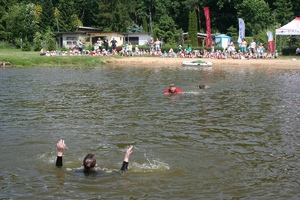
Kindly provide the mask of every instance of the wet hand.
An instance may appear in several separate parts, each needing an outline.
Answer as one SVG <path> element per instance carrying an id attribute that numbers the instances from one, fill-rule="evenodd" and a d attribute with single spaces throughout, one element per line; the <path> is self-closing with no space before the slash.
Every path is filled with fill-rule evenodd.
<path id="1" fill-rule="evenodd" d="M 133 146 L 131 146 L 127 149 L 124 160 L 126 162 L 130 161 L 129 160 L 130 156 L 132 152 Z"/>
<path id="2" fill-rule="evenodd" d="M 63 155 L 63 152 L 66 147 L 64 140 L 60 139 L 57 143 L 56 147 L 57 145 L 58 154 L 56 155 L 61 156 Z"/>

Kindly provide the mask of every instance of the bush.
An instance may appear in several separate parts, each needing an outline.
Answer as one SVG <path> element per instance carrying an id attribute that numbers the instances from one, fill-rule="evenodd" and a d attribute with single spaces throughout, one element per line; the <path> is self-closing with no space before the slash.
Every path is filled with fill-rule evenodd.
<path id="1" fill-rule="evenodd" d="M 224 50 L 223 47 L 219 46 L 217 46 L 213 48 L 215 49 L 213 50 L 218 51 L 218 50 L 223 51 Z"/>
<path id="2" fill-rule="evenodd" d="M 33 49 L 34 47 L 34 51 L 40 51 L 42 48 L 42 46 L 40 42 L 39 43 L 35 43 Z"/>
<path id="3" fill-rule="evenodd" d="M 1 41 L 0 44 L 0 49 L 12 49 L 16 48 L 14 45 L 10 43 L 5 41 Z"/>
<path id="4" fill-rule="evenodd" d="M 295 55 L 296 51 L 296 47 L 291 47 L 287 48 L 283 48 L 282 51 L 282 55 L 287 55 L 285 56 L 291 55 Z"/>
<path id="5" fill-rule="evenodd" d="M 31 46 L 28 40 L 24 40 L 26 41 L 24 42 L 22 47 L 22 51 L 31 51 Z"/>
<path id="6" fill-rule="evenodd" d="M 22 47 L 22 43 L 20 38 L 15 38 L 13 42 L 13 43 L 16 47 L 16 48 L 20 49 Z"/>
<path id="7" fill-rule="evenodd" d="M 61 48 L 61 51 L 68 51 L 69 49 L 64 46 Z"/>
<path id="8" fill-rule="evenodd" d="M 173 45 L 165 44 L 164 46 L 163 44 L 161 48 L 162 52 L 167 51 L 165 52 L 169 52 L 170 48 L 173 48 L 174 52 L 178 52 L 178 46 L 177 45 Z"/>

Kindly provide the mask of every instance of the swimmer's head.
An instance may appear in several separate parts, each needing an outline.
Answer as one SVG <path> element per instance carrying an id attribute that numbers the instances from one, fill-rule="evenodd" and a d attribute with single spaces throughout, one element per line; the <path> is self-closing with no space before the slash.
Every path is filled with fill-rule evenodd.
<path id="1" fill-rule="evenodd" d="M 199 89 L 207 89 L 208 86 L 206 85 L 199 85 Z"/>
<path id="2" fill-rule="evenodd" d="M 87 172 L 94 168 L 96 165 L 96 159 L 95 154 L 90 154 L 86 155 L 86 156 L 83 161 L 84 171 Z"/>

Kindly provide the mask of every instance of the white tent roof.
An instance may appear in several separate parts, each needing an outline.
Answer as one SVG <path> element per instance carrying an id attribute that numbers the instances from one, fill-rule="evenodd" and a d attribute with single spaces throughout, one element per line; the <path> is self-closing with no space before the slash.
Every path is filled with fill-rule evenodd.
<path id="1" fill-rule="evenodd" d="M 283 26 L 280 28 L 276 29 L 276 35 L 300 35 L 300 17 L 296 17 L 296 18 L 287 24 Z"/>

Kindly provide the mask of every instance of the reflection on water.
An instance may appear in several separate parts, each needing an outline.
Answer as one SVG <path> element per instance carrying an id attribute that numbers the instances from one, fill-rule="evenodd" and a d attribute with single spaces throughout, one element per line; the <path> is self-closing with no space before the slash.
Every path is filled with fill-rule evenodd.
<path id="1" fill-rule="evenodd" d="M 242 199 L 257 198 L 296 199 L 300 198 L 299 185 L 300 105 L 299 100 L 300 70 L 243 69 L 231 68 L 226 69 L 160 68 L 129 68 L 113 67 L 91 68 L 58 68 L 0 69 L 0 100 L 1 173 L 0 177 L 1 189 L 0 198 L 36 198 L 89 199 L 93 198 L 184 199 Z M 88 153 L 96 153 L 99 166 L 110 170 L 119 169 L 126 149 L 130 144 L 135 146 L 130 162 L 130 170 L 124 174 L 87 177 L 80 173 L 55 168 L 56 141 L 61 138 L 65 139 L 68 147 L 64 157 L 64 166 L 74 169 L 80 167 L 83 157 Z M 173 82 L 187 93 L 182 95 L 168 96 L 161 93 Z M 205 90 L 199 90 L 198 84 L 205 84 L 210 87 Z"/>

